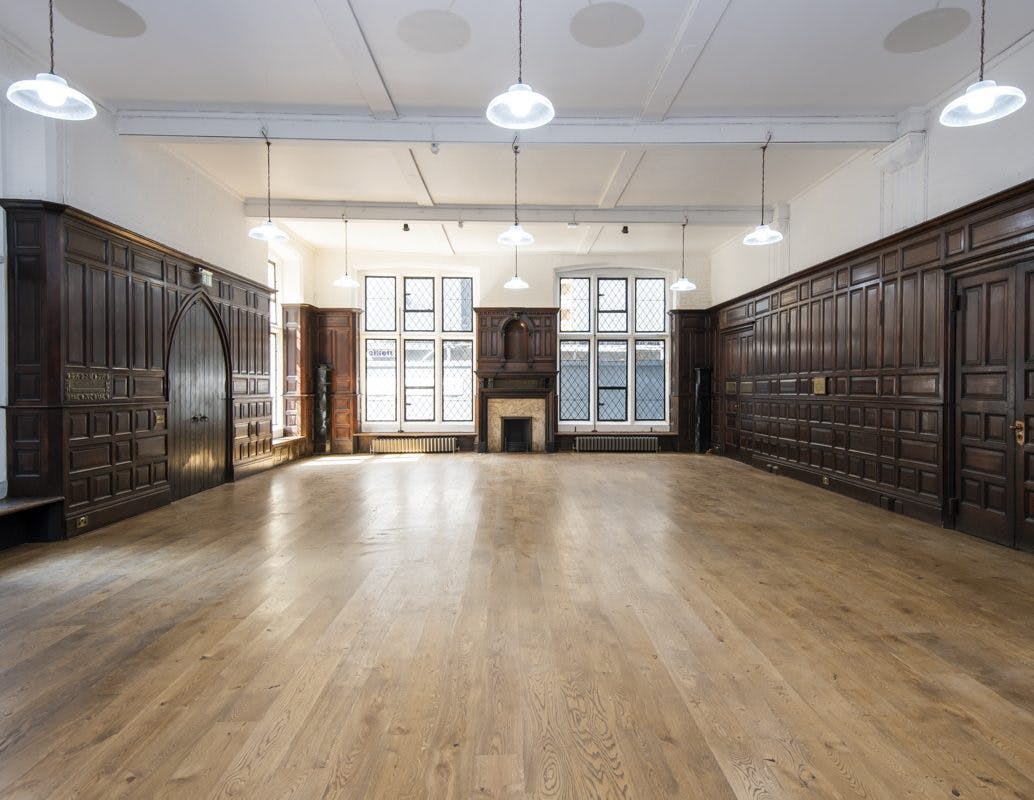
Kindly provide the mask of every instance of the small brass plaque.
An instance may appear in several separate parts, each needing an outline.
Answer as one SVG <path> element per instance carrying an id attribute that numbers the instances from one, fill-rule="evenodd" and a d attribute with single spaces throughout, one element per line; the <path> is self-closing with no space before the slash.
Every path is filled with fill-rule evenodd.
<path id="1" fill-rule="evenodd" d="M 828 379 L 825 377 L 815 377 L 812 381 L 812 390 L 814 395 L 827 395 Z"/>
<path id="2" fill-rule="evenodd" d="M 67 371 L 65 378 L 65 391 L 66 399 L 72 401 L 105 401 L 112 399 L 112 392 L 111 377 L 109 373 L 98 371 Z"/>

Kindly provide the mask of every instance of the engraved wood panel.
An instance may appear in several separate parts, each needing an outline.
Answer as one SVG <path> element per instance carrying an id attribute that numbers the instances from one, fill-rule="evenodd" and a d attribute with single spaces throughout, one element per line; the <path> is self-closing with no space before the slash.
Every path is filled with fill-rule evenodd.
<path id="1" fill-rule="evenodd" d="M 1013 397 L 1012 376 L 1015 332 L 1014 325 L 1014 270 L 1008 268 L 961 279 L 956 288 L 960 306 L 956 318 L 956 418 L 957 440 L 956 449 L 958 510 L 956 525 L 960 530 L 1005 544 L 1014 544 L 1010 508 L 1013 502 L 1011 481 L 1015 451 L 1011 439 Z"/>
<path id="2" fill-rule="evenodd" d="M 686 452 L 693 451 L 693 441 L 697 426 L 701 424 L 712 426 L 712 419 L 698 420 L 696 415 L 695 372 L 696 368 L 712 368 L 712 340 L 710 315 L 706 312 L 677 310 L 670 312 L 672 335 L 671 376 L 670 383 L 672 387 L 670 414 L 673 429 L 678 433 L 678 450 Z"/>
<path id="3" fill-rule="evenodd" d="M 557 308 L 477 308 L 477 368 L 480 375 L 498 372 L 512 373 L 555 373 L 557 368 Z"/>
<path id="4" fill-rule="evenodd" d="M 1022 316 L 1018 315 L 1017 342 L 1018 355 L 1014 380 L 1016 401 L 1016 412 L 1013 419 L 1023 421 L 1025 426 L 1025 444 L 1016 451 L 1015 482 L 1017 493 L 1015 543 L 1024 549 L 1034 551 L 1034 263 L 1028 262 L 1018 267 L 1018 286 L 1017 311 L 1022 310 Z M 1014 431 L 1004 431 L 1008 434 Z"/>
<path id="5" fill-rule="evenodd" d="M 330 423 L 331 451 L 339 453 L 350 453 L 354 451 L 354 438 L 358 431 L 358 400 L 357 396 L 358 342 L 359 311 L 352 309 L 319 310 L 317 317 L 317 362 L 331 366 L 328 411 Z"/>

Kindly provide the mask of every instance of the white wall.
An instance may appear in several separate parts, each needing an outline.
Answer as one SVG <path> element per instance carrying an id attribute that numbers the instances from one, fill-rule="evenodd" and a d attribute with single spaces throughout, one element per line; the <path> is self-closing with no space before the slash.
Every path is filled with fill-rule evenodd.
<path id="1" fill-rule="evenodd" d="M 786 236 L 782 244 L 761 249 L 743 246 L 740 235 L 711 253 L 712 299 L 716 305 L 755 289 L 782 276 L 780 261 L 785 261 L 788 273 L 799 271 L 1034 177 L 1034 101 L 1010 117 L 987 125 L 960 129 L 945 128 L 936 121 L 942 107 L 977 77 L 973 76 L 953 87 L 912 116 L 910 130 L 925 130 L 920 148 L 906 148 L 905 137 L 883 151 L 864 151 L 790 201 L 789 222 L 781 228 Z M 987 66 L 986 75 L 1002 83 L 1018 85 L 1034 97 L 1034 35 L 1029 36 Z M 906 151 L 908 155 L 904 164 L 893 159 Z M 769 156 L 778 158 L 778 147 L 774 147 Z"/>
<path id="2" fill-rule="evenodd" d="M 503 285 L 513 274 L 513 255 L 455 256 L 352 252 L 349 259 L 351 274 L 361 280 L 362 275 L 379 272 L 419 274 L 420 270 L 471 275 L 475 278 L 474 294 L 475 306 L 496 307 L 505 306 L 550 307 L 557 303 L 557 273 L 568 269 L 609 267 L 634 269 L 641 268 L 664 270 L 673 281 L 678 276 L 681 267 L 679 255 L 666 254 L 594 257 L 590 256 L 522 254 L 518 262 L 518 274 L 530 284 L 526 291 L 504 290 Z M 316 260 L 314 304 L 320 307 L 359 307 L 358 291 L 334 287 L 331 282 L 344 272 L 344 255 L 342 251 L 325 250 L 318 252 Z M 678 295 L 677 308 L 706 308 L 711 306 L 709 260 L 703 256 L 687 257 L 687 276 L 699 285 L 697 291 Z"/>

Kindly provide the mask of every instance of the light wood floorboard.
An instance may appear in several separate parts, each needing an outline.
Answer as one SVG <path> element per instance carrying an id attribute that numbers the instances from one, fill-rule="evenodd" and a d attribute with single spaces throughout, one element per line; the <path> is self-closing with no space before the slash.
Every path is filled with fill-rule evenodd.
<path id="1" fill-rule="evenodd" d="M 779 798 L 1034 798 L 1034 557 L 916 522 L 721 458 L 672 455 L 463 456 L 328 457 L 304 461 L 196 496 L 70 542 L 25 546 L 0 553 L 0 798 L 613 798 L 717 800 Z"/>

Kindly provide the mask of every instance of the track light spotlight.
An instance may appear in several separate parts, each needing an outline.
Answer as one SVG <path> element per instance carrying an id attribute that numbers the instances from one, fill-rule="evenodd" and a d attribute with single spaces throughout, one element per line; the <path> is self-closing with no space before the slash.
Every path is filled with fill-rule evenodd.
<path id="1" fill-rule="evenodd" d="M 627 225 L 623 225 L 621 229 L 621 233 L 626 235 L 629 234 L 629 226 Z"/>
<path id="2" fill-rule="evenodd" d="M 405 233 L 410 231 L 410 227 L 409 223 L 404 223 L 402 229 Z"/>

